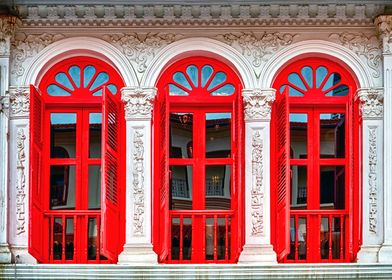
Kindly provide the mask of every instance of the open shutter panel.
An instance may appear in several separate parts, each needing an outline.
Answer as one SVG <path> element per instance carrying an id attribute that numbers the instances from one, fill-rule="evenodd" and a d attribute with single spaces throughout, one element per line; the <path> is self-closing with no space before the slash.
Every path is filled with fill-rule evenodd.
<path id="1" fill-rule="evenodd" d="M 276 137 L 277 149 L 277 188 L 276 192 L 277 204 L 276 221 L 278 237 L 276 246 L 278 259 L 280 262 L 290 251 L 290 218 L 289 214 L 290 206 L 290 171 L 289 158 L 290 154 L 289 127 L 289 119 L 288 121 L 289 113 L 288 92 L 288 88 L 287 86 L 282 94 L 277 93 L 277 133 Z"/>
<path id="2" fill-rule="evenodd" d="M 346 183 L 349 185 L 344 188 L 348 188 L 349 196 L 349 214 L 347 227 L 348 241 L 348 245 L 349 261 L 355 261 L 354 256 L 354 249 L 356 253 L 359 245 L 358 243 L 361 236 L 355 236 L 354 240 L 354 219 L 355 219 L 353 215 L 354 211 L 354 199 L 353 195 L 354 183 L 353 179 L 354 177 L 354 153 L 353 144 L 347 146 L 348 151 L 349 165 L 351 168 L 345 169 L 345 175 L 347 176 Z M 353 108 L 353 102 L 350 97 L 346 106 L 346 124 L 348 124 L 348 129 L 345 129 L 347 132 L 348 143 L 353 143 Z M 352 92 L 352 88 L 350 86 L 350 92 Z"/>
<path id="3" fill-rule="evenodd" d="M 43 129 L 43 118 L 44 102 L 40 93 L 32 84 L 30 87 L 30 158 L 29 162 L 30 168 L 30 204 L 29 227 L 29 253 L 36 258 L 39 262 L 43 262 L 45 258 L 45 249 L 44 238 L 45 232 L 43 231 L 44 227 L 44 221 L 42 199 L 42 169 Z"/>
<path id="4" fill-rule="evenodd" d="M 160 245 L 159 258 L 161 262 L 165 261 L 168 255 L 169 251 L 170 241 L 169 232 L 170 228 L 169 205 L 169 176 L 168 155 L 169 143 L 168 145 L 169 133 L 169 126 L 168 121 L 169 111 L 167 99 L 168 92 L 166 88 L 165 91 L 161 93 L 158 98 L 159 114 L 159 120 L 160 138 L 159 151 L 160 159 L 159 157 L 160 173 L 160 241 Z"/>
<path id="5" fill-rule="evenodd" d="M 118 243 L 120 239 L 120 222 L 119 171 L 119 159 L 120 155 L 119 150 L 120 123 L 119 116 L 119 103 L 106 87 L 103 90 L 103 105 L 102 146 L 102 174 L 101 178 L 102 182 L 101 203 L 101 246 L 102 254 L 114 262 L 117 262 L 118 252 Z"/>

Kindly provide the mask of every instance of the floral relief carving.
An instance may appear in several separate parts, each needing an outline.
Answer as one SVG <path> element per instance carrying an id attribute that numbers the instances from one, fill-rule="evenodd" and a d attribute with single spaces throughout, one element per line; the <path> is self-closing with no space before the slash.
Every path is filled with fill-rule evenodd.
<path id="1" fill-rule="evenodd" d="M 375 21 L 375 23 L 378 29 L 378 32 L 381 36 L 383 43 L 383 50 L 384 54 L 391 54 L 392 52 L 392 15 L 382 15 L 378 17 L 377 17 Z"/>
<path id="2" fill-rule="evenodd" d="M 29 96 L 29 87 L 11 87 L 9 88 L 10 98 L 10 109 L 11 107 L 10 113 L 11 117 L 19 117 L 28 118 L 29 114 L 29 101 L 30 103 Z"/>
<path id="3" fill-rule="evenodd" d="M 144 235 L 143 227 L 145 210 L 144 199 L 144 155 L 143 130 L 141 129 L 134 130 L 133 149 L 133 178 L 132 182 L 133 186 L 134 204 L 134 213 L 133 217 L 134 225 L 134 234 Z"/>
<path id="4" fill-rule="evenodd" d="M 382 119 L 383 115 L 383 90 L 381 89 L 359 89 L 357 93 L 357 96 L 361 102 L 360 106 L 363 119 L 364 118 L 377 118 Z"/>
<path id="5" fill-rule="evenodd" d="M 371 70 L 373 78 L 379 78 L 381 74 L 381 63 L 382 59 L 381 54 L 381 45 L 376 36 L 367 36 L 363 33 L 350 33 L 346 32 L 344 33 L 335 33 L 328 36 L 331 38 L 337 38 L 340 44 L 354 52 L 360 57 L 364 59 Z"/>
<path id="6" fill-rule="evenodd" d="M 16 194 L 16 234 L 19 235 L 25 232 L 25 221 L 26 217 L 25 209 L 26 205 L 25 203 L 26 195 L 25 166 L 25 162 L 26 158 L 25 153 L 25 142 L 26 138 L 23 127 L 17 130 L 17 140 L 16 144 L 17 148 L 17 165 Z"/>
<path id="7" fill-rule="evenodd" d="M 271 106 L 275 98 L 275 89 L 243 89 L 243 97 L 245 113 L 245 121 L 260 120 L 269 120 L 271 116 Z"/>
<path id="8" fill-rule="evenodd" d="M 122 100 L 125 105 L 125 119 L 150 119 L 152 112 L 153 100 L 156 94 L 156 88 L 122 88 Z"/>
<path id="9" fill-rule="evenodd" d="M 369 129 L 369 172 L 368 176 L 369 192 L 369 231 L 375 233 L 377 232 L 377 147 L 376 142 L 377 128 L 371 126 Z"/>
<path id="10" fill-rule="evenodd" d="M 20 77 L 25 73 L 25 69 L 27 61 L 36 56 L 39 52 L 52 43 L 59 40 L 64 38 L 65 36 L 60 34 L 56 34 L 56 35 L 45 33 L 37 35 L 27 35 L 23 33 L 18 33 L 15 40 L 12 44 L 11 55 L 11 77 L 13 81 L 17 81 L 19 77 Z"/>
<path id="11" fill-rule="evenodd" d="M 0 55 L 9 55 L 10 51 L 10 40 L 14 33 L 16 29 L 16 25 L 17 17 L 13 16 L 5 15 L 1 16 L 0 17 Z"/>
<path id="12" fill-rule="evenodd" d="M 263 201 L 264 197 L 263 188 L 263 145 L 261 136 L 260 131 L 253 132 L 252 141 L 252 178 L 251 201 L 252 230 L 252 236 L 258 236 L 264 234 L 263 215 Z"/>

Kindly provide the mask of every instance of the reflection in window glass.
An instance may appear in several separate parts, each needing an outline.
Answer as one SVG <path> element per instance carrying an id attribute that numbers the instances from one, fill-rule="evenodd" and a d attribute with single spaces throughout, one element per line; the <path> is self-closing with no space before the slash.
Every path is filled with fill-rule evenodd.
<path id="1" fill-rule="evenodd" d="M 193 89 L 192 88 L 189 83 L 184 74 L 185 73 L 179 72 L 175 72 L 173 76 L 173 81 L 189 90 Z"/>
<path id="2" fill-rule="evenodd" d="M 328 73 L 328 71 L 326 67 L 324 66 L 319 66 L 316 70 L 316 88 L 320 88 L 320 87 L 325 79 Z"/>
<path id="3" fill-rule="evenodd" d="M 192 83 L 194 87 L 198 87 L 198 69 L 195 65 L 191 65 L 186 68 L 186 72 Z"/>
<path id="4" fill-rule="evenodd" d="M 234 86 L 231 84 L 226 84 L 216 90 L 212 92 L 211 93 L 212 96 L 229 96 L 233 94 L 234 94 L 235 90 Z"/>
<path id="5" fill-rule="evenodd" d="M 75 84 L 78 89 L 80 86 L 80 79 L 81 75 L 80 68 L 79 66 L 74 65 L 69 68 L 68 73 Z"/>
<path id="6" fill-rule="evenodd" d="M 66 241 L 65 248 L 65 254 L 66 260 L 73 260 L 74 250 L 74 219 L 72 218 L 67 218 L 66 221 L 66 228 L 65 243 Z"/>
<path id="7" fill-rule="evenodd" d="M 307 224 L 306 218 L 298 218 L 296 222 L 296 220 L 294 217 L 290 218 L 290 253 L 287 257 L 287 259 L 292 260 L 306 260 L 307 242 Z"/>
<path id="8" fill-rule="evenodd" d="M 336 85 L 341 82 L 341 78 L 340 74 L 336 73 L 331 73 L 333 74 L 330 74 L 322 89 L 324 91 Z"/>
<path id="9" fill-rule="evenodd" d="M 170 113 L 170 158 L 193 158 L 193 113 Z"/>
<path id="10" fill-rule="evenodd" d="M 226 81 L 227 75 L 223 72 L 217 72 L 214 76 L 212 80 L 207 88 L 209 90 L 210 90 L 222 84 Z"/>
<path id="11" fill-rule="evenodd" d="M 326 96 L 347 96 L 349 92 L 349 88 L 345 85 L 339 85 L 339 86 L 335 88 L 332 90 L 328 91 L 325 95 Z"/>
<path id="12" fill-rule="evenodd" d="M 97 240 L 97 227 L 96 218 L 89 218 L 88 221 L 88 260 L 95 260 L 98 252 L 99 255 L 99 248 L 96 246 L 98 245 Z"/>
<path id="13" fill-rule="evenodd" d="M 231 165 L 207 165 L 205 168 L 205 193 L 206 197 L 205 204 L 205 209 L 218 209 L 227 210 L 231 209 L 231 192 L 230 188 L 231 184 Z"/>
<path id="14" fill-rule="evenodd" d="M 88 208 L 89 210 L 94 209 L 100 209 L 101 205 L 101 169 L 99 165 L 91 165 L 89 166 L 88 183 L 89 187 L 88 192 Z"/>
<path id="15" fill-rule="evenodd" d="M 301 77 L 296 73 L 291 73 L 288 77 L 288 81 L 295 86 L 296 86 L 304 91 L 306 91 L 306 87 L 301 79 Z"/>
<path id="16" fill-rule="evenodd" d="M 51 135 L 51 158 L 75 158 L 76 150 L 76 113 L 50 113 Z"/>
<path id="17" fill-rule="evenodd" d="M 231 157 L 231 113 L 206 113 L 206 158 L 226 158 Z"/>
<path id="18" fill-rule="evenodd" d="M 332 113 L 330 114 L 320 114 L 320 158 L 345 158 L 345 114 L 337 113 Z"/>
<path id="19" fill-rule="evenodd" d="M 89 157 L 92 158 L 100 158 L 101 156 L 101 150 L 102 142 L 101 144 L 102 130 L 102 113 L 90 113 L 89 116 Z"/>
<path id="20" fill-rule="evenodd" d="M 170 166 L 171 177 L 170 180 L 170 210 L 187 210 L 192 209 L 192 178 L 193 174 L 192 170 L 192 166 L 174 166 Z"/>
<path id="21" fill-rule="evenodd" d="M 93 90 L 97 89 L 97 88 L 102 86 L 109 81 L 109 75 L 105 72 L 100 72 L 95 78 L 92 85 L 91 85 L 89 89 L 93 91 Z"/>
<path id="22" fill-rule="evenodd" d="M 329 225 L 329 218 L 323 217 L 322 219 L 321 217 L 320 230 L 320 255 L 321 259 L 328 259 L 329 257 L 329 241 L 330 243 L 329 236 L 329 230 L 330 232 Z"/>
<path id="23" fill-rule="evenodd" d="M 84 68 L 84 87 L 86 88 L 90 83 L 96 72 L 96 70 L 94 66 L 89 65 Z"/>
<path id="24" fill-rule="evenodd" d="M 209 65 L 206 65 L 202 67 L 202 87 L 204 87 L 209 80 L 213 72 L 213 68 Z"/>
<path id="25" fill-rule="evenodd" d="M 292 173 L 291 182 L 291 209 L 306 209 L 307 203 L 307 167 L 305 166 L 292 166 L 291 169 Z"/>
<path id="26" fill-rule="evenodd" d="M 302 76 L 309 88 L 313 88 L 313 71 L 311 67 L 307 66 L 306 66 L 302 68 L 301 71 Z"/>
<path id="27" fill-rule="evenodd" d="M 62 258 L 63 238 L 63 226 L 62 219 L 60 218 L 55 218 L 54 221 L 52 233 L 53 234 L 52 238 L 53 242 L 52 247 L 53 245 L 53 259 L 56 260 L 61 260 Z"/>
<path id="28" fill-rule="evenodd" d="M 67 88 L 68 90 L 73 91 L 74 89 L 74 88 L 71 82 L 68 77 L 64 72 L 59 72 L 61 73 L 57 73 L 55 77 L 55 81 L 61 85 Z"/>
<path id="29" fill-rule="evenodd" d="M 344 166 L 320 166 L 320 209 L 345 209 L 345 170 Z"/>
<path id="30" fill-rule="evenodd" d="M 308 122 L 308 118 L 307 114 L 295 113 L 290 113 L 289 117 L 290 123 L 290 158 L 307 158 L 307 140 Z"/>
<path id="31" fill-rule="evenodd" d="M 75 166 L 61 165 L 54 165 L 50 167 L 50 209 L 75 209 Z"/>

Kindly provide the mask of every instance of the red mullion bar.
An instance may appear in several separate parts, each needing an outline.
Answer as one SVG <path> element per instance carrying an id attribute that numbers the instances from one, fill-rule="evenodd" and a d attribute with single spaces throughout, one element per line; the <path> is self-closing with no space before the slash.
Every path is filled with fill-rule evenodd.
<path id="1" fill-rule="evenodd" d="M 308 160 L 306 159 L 290 159 L 290 165 L 294 165 L 305 166 L 308 164 Z"/>
<path id="2" fill-rule="evenodd" d="M 298 236 L 298 232 L 299 228 L 298 223 L 298 215 L 294 215 L 294 228 L 295 244 L 295 252 L 294 259 L 296 262 L 299 258 L 298 253 L 298 247 L 299 243 Z"/>
<path id="3" fill-rule="evenodd" d="M 56 219 L 52 216 L 49 216 L 50 232 L 50 239 L 49 243 L 50 249 L 50 254 L 49 258 L 50 262 L 53 262 L 54 257 L 53 255 L 53 251 L 54 235 L 54 219 Z"/>
<path id="4" fill-rule="evenodd" d="M 343 250 L 343 245 L 344 241 L 343 236 L 344 218 L 344 216 L 342 215 L 340 215 L 340 260 L 343 260 L 344 259 Z"/>
<path id="5" fill-rule="evenodd" d="M 232 165 L 234 161 L 233 160 L 232 158 L 208 158 L 210 159 L 205 159 L 204 163 L 206 164 L 204 165 Z"/>
<path id="6" fill-rule="evenodd" d="M 88 165 L 101 165 L 101 159 L 99 158 L 87 158 L 89 159 L 85 159 Z"/>
<path id="7" fill-rule="evenodd" d="M 192 165 L 194 161 L 194 159 L 192 158 L 170 158 L 169 161 L 169 165 Z"/>
<path id="8" fill-rule="evenodd" d="M 329 240 L 328 247 L 329 259 L 331 262 L 332 258 L 332 223 L 333 217 L 330 213 L 328 221 L 329 231 Z"/>
<path id="9" fill-rule="evenodd" d="M 181 262 L 183 258 L 183 215 L 180 215 L 180 236 L 179 234 L 180 242 L 180 246 L 179 251 L 180 249 L 180 254 L 179 258 Z"/>
<path id="10" fill-rule="evenodd" d="M 168 230 L 169 246 L 168 257 L 168 261 L 172 261 L 172 240 L 171 235 L 173 220 L 173 215 L 169 215 L 170 223 L 169 230 Z"/>
<path id="11" fill-rule="evenodd" d="M 328 158 L 323 158 L 319 159 L 320 166 L 337 165 L 341 166 L 345 166 L 346 164 L 346 159 L 344 158 L 332 158 L 334 159 Z"/>
<path id="12" fill-rule="evenodd" d="M 205 225 L 206 221 L 206 215 L 202 215 L 202 224 L 203 240 L 203 251 L 202 249 L 203 253 L 203 258 L 205 261 L 206 257 L 206 231 L 205 233 L 206 227 Z"/>
<path id="13" fill-rule="evenodd" d="M 306 215 L 322 215 L 326 213 L 326 210 L 290 210 L 291 214 Z M 328 212 L 328 214 L 337 215 L 347 215 L 349 211 L 345 210 L 327 210 Z"/>
<path id="14" fill-rule="evenodd" d="M 228 215 L 225 215 L 225 260 L 228 261 Z"/>
<path id="15" fill-rule="evenodd" d="M 76 165 L 77 163 L 76 159 L 70 158 L 50 158 L 49 160 L 49 164 L 52 165 Z"/>
<path id="16" fill-rule="evenodd" d="M 62 215 L 62 243 L 62 261 L 65 261 L 65 237 L 66 227 L 65 223 L 66 219 L 65 220 L 65 215 Z"/>
<path id="17" fill-rule="evenodd" d="M 218 260 L 217 259 L 217 215 L 214 215 L 214 229 L 213 227 L 214 231 L 214 261 Z"/>
<path id="18" fill-rule="evenodd" d="M 96 248 L 96 261 L 99 262 L 100 258 L 100 215 L 97 215 L 96 218 L 97 227 L 97 231 Z"/>

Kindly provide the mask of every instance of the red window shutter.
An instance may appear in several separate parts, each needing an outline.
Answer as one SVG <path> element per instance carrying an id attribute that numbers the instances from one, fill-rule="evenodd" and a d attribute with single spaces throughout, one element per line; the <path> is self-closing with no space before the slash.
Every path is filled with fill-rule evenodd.
<path id="1" fill-rule="evenodd" d="M 101 212 L 101 244 L 102 254 L 115 263 L 119 253 L 120 227 L 120 206 L 119 162 L 120 154 L 119 150 L 120 122 L 120 104 L 110 92 L 104 87 L 103 94 L 103 105 L 102 144 L 102 172 Z"/>
<path id="2" fill-rule="evenodd" d="M 42 169 L 43 129 L 43 118 L 44 102 L 40 93 L 32 84 L 30 87 L 30 158 L 29 162 L 30 168 L 30 198 L 29 233 L 29 253 L 33 256 L 40 262 L 44 262 L 45 258 L 45 242 L 44 237 L 46 234 L 44 231 L 44 222 L 42 198 Z"/>
<path id="3" fill-rule="evenodd" d="M 169 136 L 169 126 L 168 121 L 169 111 L 167 99 L 167 90 L 166 90 L 160 94 L 158 103 L 159 109 L 159 124 L 160 134 L 159 153 L 159 170 L 160 174 L 159 179 L 160 191 L 160 206 L 159 210 L 160 218 L 160 236 L 159 259 L 162 263 L 167 258 L 169 251 L 170 241 L 169 232 L 170 228 L 169 205 L 169 176 L 168 153 L 169 146 L 168 142 Z"/>
<path id="4" fill-rule="evenodd" d="M 290 251 L 290 217 L 289 213 L 290 207 L 290 171 L 289 158 L 290 154 L 289 127 L 289 114 L 288 91 L 287 86 L 282 94 L 277 93 L 277 115 L 277 129 L 276 133 L 277 153 L 277 182 L 276 197 L 277 201 L 276 214 L 276 224 L 277 226 L 276 231 L 278 235 L 276 247 L 278 259 L 280 262 Z"/>

